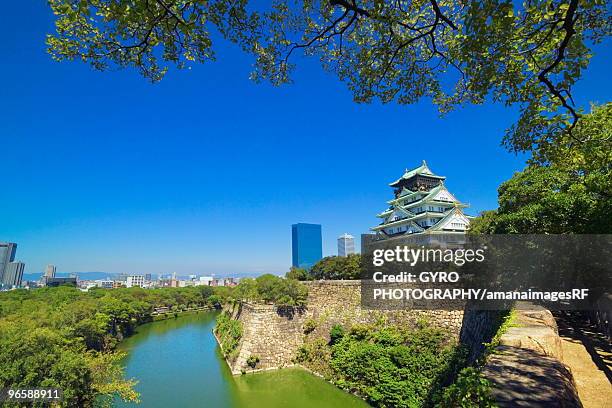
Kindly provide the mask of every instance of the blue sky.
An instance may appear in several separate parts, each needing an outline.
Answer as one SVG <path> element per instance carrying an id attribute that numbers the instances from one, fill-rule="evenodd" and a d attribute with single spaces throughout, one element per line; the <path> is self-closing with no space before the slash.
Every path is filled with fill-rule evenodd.
<path id="1" fill-rule="evenodd" d="M 413 106 L 354 104 L 346 87 L 333 76 L 322 71 L 315 60 L 301 61 L 293 85 L 277 88 L 248 81 L 252 60 L 231 45 L 219 45 L 217 62 L 170 74 L 159 84 L 153 85 L 131 70 L 94 71 L 82 63 L 54 63 L 45 52 L 44 38 L 53 28 L 52 17 L 44 1 L 32 2 L 8 2 L 0 19 L 0 35 L 3 40 L 0 64 L 0 139 L 3 180 L 0 190 L 0 240 L 18 243 L 17 257 L 26 263 L 26 272 L 40 272 L 48 262 L 56 264 L 59 271 L 96 271 L 146 273 L 202 273 L 285 272 L 290 265 L 290 224 L 300 221 L 323 224 L 324 255 L 336 254 L 336 237 L 347 231 L 356 236 L 376 224 L 375 214 L 383 209 L 392 192 L 387 184 L 401 175 L 405 167 L 416 167 L 425 158 L 434 172 L 447 176 L 447 185 L 458 198 L 470 204 L 469 214 L 496 207 L 496 187 L 524 165 L 524 158 L 505 151 L 499 144 L 504 131 L 516 118 L 516 112 L 499 105 L 469 106 L 440 118 L 435 107 L 425 101 Z M 610 50 L 599 47 L 589 70 L 574 92 L 578 103 L 586 106 L 591 101 L 605 102 L 611 93 L 608 75 Z"/>

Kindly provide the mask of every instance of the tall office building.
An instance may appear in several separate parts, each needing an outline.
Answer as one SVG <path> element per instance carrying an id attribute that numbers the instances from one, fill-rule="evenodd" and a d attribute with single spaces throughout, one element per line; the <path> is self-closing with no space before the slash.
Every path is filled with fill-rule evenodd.
<path id="1" fill-rule="evenodd" d="M 345 257 L 356 252 L 355 251 L 354 237 L 346 233 L 338 237 L 338 256 Z"/>
<path id="2" fill-rule="evenodd" d="M 322 242 L 321 225 L 317 224 L 298 223 L 292 225 L 292 265 L 296 267 L 308 269 L 314 265 L 318 261 L 322 258 Z"/>
<path id="3" fill-rule="evenodd" d="M 6 267 L 2 283 L 3 284 L 9 287 L 17 286 L 15 287 L 21 286 L 25 265 L 23 262 L 9 262 Z"/>
<path id="4" fill-rule="evenodd" d="M 48 266 L 47 264 L 43 277 L 46 278 L 55 278 L 56 272 L 56 266 L 49 264 Z"/>
<path id="5" fill-rule="evenodd" d="M 2 283 L 6 268 L 9 263 L 14 261 L 17 245 L 16 243 L 4 243 L 0 242 L 0 283 Z"/>

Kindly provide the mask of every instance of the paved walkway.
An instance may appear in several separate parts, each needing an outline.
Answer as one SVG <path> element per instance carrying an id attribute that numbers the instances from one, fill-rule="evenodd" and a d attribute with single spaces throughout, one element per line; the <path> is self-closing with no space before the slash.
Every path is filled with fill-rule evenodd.
<path id="1" fill-rule="evenodd" d="M 612 348 L 610 342 L 591 325 L 586 319 L 582 319 L 575 315 L 564 313 L 556 314 L 556 318 L 562 343 L 563 362 L 569 367 L 573 375 L 580 400 L 585 408 L 609 408 L 612 404 Z"/>

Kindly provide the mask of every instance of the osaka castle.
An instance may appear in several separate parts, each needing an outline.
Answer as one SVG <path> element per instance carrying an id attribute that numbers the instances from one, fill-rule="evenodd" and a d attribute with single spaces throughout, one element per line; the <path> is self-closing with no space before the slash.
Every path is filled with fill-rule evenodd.
<path id="1" fill-rule="evenodd" d="M 376 232 L 377 239 L 393 238 L 413 234 L 465 233 L 470 223 L 470 217 L 466 216 L 462 210 L 469 206 L 462 203 L 446 188 L 444 181 L 446 177 L 437 175 L 430 170 L 424 160 L 420 166 L 411 170 L 406 169 L 405 173 L 397 180 L 389 184 L 393 188 L 394 198 L 387 202 L 390 207 L 376 216 L 381 219 L 381 223 L 371 229 Z"/>

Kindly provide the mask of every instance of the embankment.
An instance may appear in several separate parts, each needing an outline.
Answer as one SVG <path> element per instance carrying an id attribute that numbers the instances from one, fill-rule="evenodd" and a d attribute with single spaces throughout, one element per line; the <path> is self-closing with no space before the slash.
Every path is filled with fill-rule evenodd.
<path id="1" fill-rule="evenodd" d="M 499 325 L 499 313 L 492 311 L 400 310 L 369 310 L 361 307 L 361 281 L 316 281 L 307 283 L 309 291 L 306 308 L 286 308 L 269 305 L 244 305 L 233 313 L 233 317 L 241 321 L 243 332 L 235 361 L 228 363 L 234 374 L 252 370 L 246 365 L 250 356 L 258 358 L 257 370 L 265 370 L 292 366 L 298 348 L 304 344 L 305 326 L 309 324 L 313 331 L 308 335 L 329 339 L 330 328 L 337 323 L 349 328 L 354 323 L 371 323 L 383 317 L 390 323 L 396 322 L 417 324 L 422 319 L 437 327 L 446 328 L 453 337 L 470 349 L 470 360 L 475 361 L 483 352 L 485 343 L 490 342 Z M 551 313 L 544 309 L 517 310 L 515 326 L 510 328 L 501 338 L 497 351 L 488 358 L 483 372 L 493 385 L 492 394 L 499 406 L 508 407 L 521 403 L 531 406 L 564 407 L 580 407 L 571 372 L 563 363 L 557 326 Z"/>

